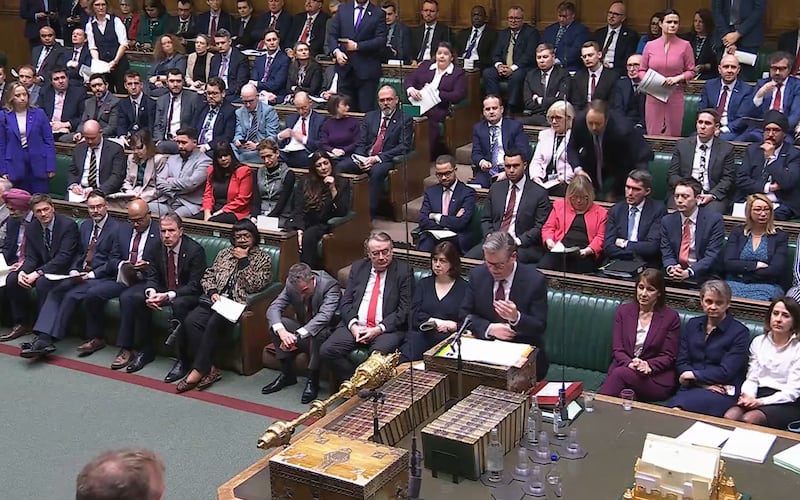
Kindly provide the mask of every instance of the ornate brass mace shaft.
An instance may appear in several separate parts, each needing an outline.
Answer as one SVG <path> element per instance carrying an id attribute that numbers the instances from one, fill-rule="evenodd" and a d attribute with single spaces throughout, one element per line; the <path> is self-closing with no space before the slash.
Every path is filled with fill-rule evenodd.
<path id="1" fill-rule="evenodd" d="M 270 425 L 259 439 L 257 444 L 258 448 L 266 450 L 279 446 L 288 445 L 296 427 L 311 418 L 320 418 L 325 416 L 328 407 L 335 401 L 341 398 L 346 399 L 353 397 L 360 389 L 374 389 L 381 386 L 395 374 L 395 370 L 399 357 L 399 352 L 388 354 L 373 352 L 368 359 L 358 366 L 353 376 L 348 380 L 342 383 L 339 390 L 323 401 L 316 400 L 311 403 L 308 411 L 289 422 L 277 421 Z"/>

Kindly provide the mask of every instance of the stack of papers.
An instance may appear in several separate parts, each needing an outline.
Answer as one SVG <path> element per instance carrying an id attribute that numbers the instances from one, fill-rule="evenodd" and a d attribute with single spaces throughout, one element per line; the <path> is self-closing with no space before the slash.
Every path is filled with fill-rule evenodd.
<path id="1" fill-rule="evenodd" d="M 773 456 L 773 460 L 774 464 L 791 471 L 800 474 L 800 444 L 797 444 Z"/>
<path id="2" fill-rule="evenodd" d="M 721 453 L 724 457 L 742 460 L 750 462 L 763 463 L 777 436 L 756 431 L 736 427 L 722 449 Z"/>
<path id="3" fill-rule="evenodd" d="M 699 445 L 719 448 L 730 437 L 733 432 L 732 430 L 710 425 L 702 422 L 696 422 L 688 429 L 675 439 L 679 441 Z"/>
<path id="4" fill-rule="evenodd" d="M 461 340 L 461 356 L 464 361 L 480 362 L 493 365 L 522 367 L 526 361 L 533 348 L 530 345 L 496 340 L 492 341 L 468 337 L 464 336 Z M 453 358 L 457 357 L 454 349 L 451 349 L 450 344 L 447 344 L 435 355 L 440 357 Z"/>

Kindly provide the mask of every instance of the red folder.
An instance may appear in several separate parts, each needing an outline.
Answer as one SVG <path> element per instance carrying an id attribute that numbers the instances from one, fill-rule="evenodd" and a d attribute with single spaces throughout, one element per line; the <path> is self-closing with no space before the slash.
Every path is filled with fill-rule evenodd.
<path id="1" fill-rule="evenodd" d="M 562 382 L 554 382 L 542 381 L 537 384 L 530 393 L 536 395 L 539 406 L 546 406 L 553 407 L 557 405 L 558 401 L 558 389 L 561 389 Z M 565 394 L 567 404 L 577 399 L 583 391 L 582 382 L 565 382 Z"/>

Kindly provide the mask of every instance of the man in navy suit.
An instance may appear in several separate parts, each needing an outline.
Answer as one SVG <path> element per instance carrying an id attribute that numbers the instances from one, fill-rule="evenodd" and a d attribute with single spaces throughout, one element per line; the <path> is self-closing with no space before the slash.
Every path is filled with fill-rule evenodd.
<path id="1" fill-rule="evenodd" d="M 23 244 L 24 248 L 24 258 L 20 267 L 7 276 L 6 292 L 11 308 L 11 314 L 14 326 L 11 332 L 2 340 L 11 340 L 31 332 L 32 319 L 28 308 L 29 290 L 35 289 L 38 303 L 37 311 L 41 309 L 49 292 L 57 282 L 51 281 L 44 277 L 45 273 L 66 274 L 78 250 L 78 229 L 74 221 L 69 217 L 55 213 L 55 208 L 51 198 L 44 194 L 36 194 L 31 197 L 30 204 L 35 220 L 31 220 L 25 227 Z"/>
<path id="2" fill-rule="evenodd" d="M 159 224 L 151 218 L 150 211 L 146 202 L 140 199 L 134 199 L 128 203 L 127 212 L 129 223 L 117 226 L 114 236 L 117 250 L 106 262 L 105 279 L 91 280 L 91 286 L 84 299 L 84 307 L 86 311 L 86 334 L 87 342 L 97 338 L 105 343 L 105 309 L 108 301 L 125 294 L 143 295 L 145 287 L 143 271 L 152 259 L 154 250 L 160 241 Z M 112 369 L 122 369 L 134 360 L 135 354 L 131 345 L 120 345 L 120 350 L 111 366 Z M 121 324 L 128 324 L 142 319 L 128 316 L 120 316 Z M 129 314 L 129 311 L 119 311 L 123 314 Z"/>
<path id="3" fill-rule="evenodd" d="M 766 9 L 766 0 L 712 0 L 711 7 L 715 28 L 713 39 L 713 48 L 719 59 L 723 52 L 731 53 L 736 50 L 757 54 L 764 40 L 764 16 Z M 744 79 L 751 82 L 757 77 L 754 67 L 748 66 L 745 71 Z"/>
<path id="4" fill-rule="evenodd" d="M 262 23 L 267 31 L 276 31 L 279 36 L 281 50 L 291 46 L 288 41 L 292 27 L 292 15 L 284 10 L 284 0 L 267 0 L 267 12 L 263 15 L 263 19 Z"/>
<path id="5" fill-rule="evenodd" d="M 668 278 L 675 281 L 699 284 L 713 277 L 718 270 L 725 236 L 722 215 L 717 212 L 698 206 L 697 196 L 702 193 L 702 187 L 698 181 L 692 178 L 687 178 L 678 182 L 674 189 L 674 196 L 676 211 L 664 217 L 661 224 L 661 245 L 662 261 Z"/>
<path id="6" fill-rule="evenodd" d="M 623 1 L 614 1 L 610 6 L 607 13 L 607 25 L 595 31 L 594 40 L 600 45 L 603 56 L 603 65 L 608 68 L 617 70 L 621 75 L 630 55 L 635 54 L 639 40 L 639 34 L 625 24 L 626 18 L 626 7 Z"/>
<path id="7" fill-rule="evenodd" d="M 782 33 L 779 35 L 778 40 L 777 50 L 782 51 L 794 56 L 794 62 L 792 66 L 792 75 L 800 75 L 800 9 L 797 12 L 797 29 L 790 30 Z"/>
<path id="8" fill-rule="evenodd" d="M 472 162 L 475 175 L 472 182 L 488 189 L 492 179 L 498 178 L 503 172 L 504 151 L 513 149 L 525 152 L 524 160 L 529 163 L 532 153 L 528 138 L 524 131 L 521 123 L 511 118 L 503 118 L 504 110 L 499 96 L 490 94 L 483 99 L 483 120 L 474 125 L 473 129 L 472 152 Z"/>
<path id="9" fill-rule="evenodd" d="M 91 55 L 84 30 L 81 28 L 77 28 L 72 31 L 71 37 L 72 47 L 65 53 L 65 63 L 70 85 L 85 90 L 85 82 L 83 77 L 79 72 L 82 66 L 90 67 L 91 63 Z"/>
<path id="10" fill-rule="evenodd" d="M 176 5 L 177 16 L 171 16 L 167 24 L 167 33 L 172 33 L 184 40 L 196 38 L 198 32 L 197 19 L 193 14 L 194 6 L 191 0 L 177 0 Z M 195 46 L 191 42 L 187 42 L 187 52 L 191 52 Z"/>
<path id="11" fill-rule="evenodd" d="M 36 47 L 32 50 L 31 63 L 35 69 L 38 84 L 48 86 L 50 82 L 50 75 L 55 68 L 64 66 L 65 60 L 65 50 L 60 44 L 55 42 L 55 30 L 49 26 L 44 26 L 39 30 L 39 34 L 42 44 Z"/>
<path id="12" fill-rule="evenodd" d="M 380 5 L 385 14 L 387 29 L 387 37 L 386 46 L 383 51 L 382 62 L 388 62 L 389 59 L 397 59 L 403 61 L 404 64 L 410 64 L 412 57 L 411 38 L 412 36 L 410 28 L 398 18 L 397 6 L 393 0 L 383 0 Z"/>
<path id="13" fill-rule="evenodd" d="M 456 233 L 456 244 L 462 254 L 471 248 L 475 243 L 469 227 L 471 222 L 476 200 L 476 195 L 474 190 L 457 179 L 455 158 L 449 155 L 443 155 L 436 158 L 435 169 L 438 183 L 429 187 L 425 190 L 422 204 L 419 215 L 419 228 L 421 232 L 417 246 L 419 251 L 432 252 L 440 240 L 425 231 L 434 230 L 449 230 Z"/>
<path id="14" fill-rule="evenodd" d="M 463 59 L 473 61 L 473 66 L 478 69 L 483 70 L 491 66 L 493 62 L 493 54 L 497 40 L 498 33 L 495 29 L 488 25 L 488 16 L 483 5 L 474 5 L 470 11 L 471 27 L 461 30 L 455 37 L 455 45 L 458 52 Z"/>
<path id="15" fill-rule="evenodd" d="M 558 22 L 548 25 L 543 34 L 543 41 L 554 46 L 556 51 L 556 62 L 571 71 L 578 71 L 582 66 L 580 58 L 581 48 L 584 42 L 590 39 L 591 35 L 587 27 L 580 23 L 575 21 L 576 8 L 574 2 L 561 2 L 557 8 Z"/>
<path id="16" fill-rule="evenodd" d="M 536 48 L 536 67 L 527 72 L 524 83 L 522 93 L 525 117 L 522 119 L 523 123 L 541 126 L 550 126 L 546 116 L 548 110 L 555 102 L 566 98 L 571 85 L 571 78 L 569 73 L 566 69 L 555 65 L 554 47 L 546 43 L 541 43 Z"/>
<path id="17" fill-rule="evenodd" d="M 713 108 L 720 114 L 720 138 L 727 141 L 736 141 L 747 129 L 747 124 L 744 118 L 751 115 L 755 112 L 753 103 L 754 87 L 744 82 L 738 78 L 740 71 L 740 64 L 734 55 L 726 54 L 722 58 L 718 66 L 720 77 L 708 80 L 703 87 L 698 109 Z"/>
<path id="18" fill-rule="evenodd" d="M 236 5 L 239 18 L 234 25 L 232 32 L 236 38 L 236 47 L 242 50 L 247 49 L 255 49 L 257 44 L 261 39 L 266 28 L 262 23 L 264 19 L 262 16 L 257 17 L 253 15 L 254 9 L 252 0 L 237 0 Z"/>
<path id="19" fill-rule="evenodd" d="M 570 101 L 577 111 L 583 111 L 592 100 L 599 99 L 610 104 L 616 101 L 617 82 L 619 75 L 614 69 L 605 68 L 602 62 L 603 56 L 599 44 L 592 39 L 583 44 L 580 51 L 582 62 L 584 67 L 576 71 L 573 77 L 570 93 Z"/>
<path id="20" fill-rule="evenodd" d="M 378 213 L 384 190 L 384 182 L 390 170 L 394 168 L 393 159 L 407 154 L 412 151 L 413 131 L 413 120 L 399 108 L 399 99 L 394 88 L 385 84 L 378 91 L 378 100 L 380 109 L 368 112 L 362 121 L 354 155 L 339 162 L 337 168 L 340 172 L 360 174 L 365 173 L 369 174 L 370 216 L 374 218 Z M 353 158 L 358 156 L 360 159 L 357 163 Z"/>
<path id="21" fill-rule="evenodd" d="M 527 174 L 527 163 L 521 150 L 507 149 L 505 153 L 505 178 L 492 184 L 484 206 L 481 222 L 482 233 L 484 236 L 497 231 L 507 232 L 514 239 L 521 262 L 530 263 L 538 262 L 544 252 L 542 243 L 541 230 L 551 211 L 551 204 L 546 190 L 537 183 L 531 181 Z M 482 255 L 481 245 L 476 245 L 465 256 L 469 258 L 480 259 Z"/>
<path id="22" fill-rule="evenodd" d="M 127 71 L 124 77 L 125 81 L 125 87 L 128 93 L 127 98 L 121 98 L 117 107 L 118 111 L 117 137 L 128 138 L 139 130 L 146 129 L 152 132 L 152 127 L 155 120 L 155 114 L 156 102 L 143 94 L 142 89 L 142 84 L 141 77 L 138 72 L 132 71 Z"/>
<path id="23" fill-rule="evenodd" d="M 66 70 L 62 67 L 54 69 L 51 74 L 51 85 L 44 88 L 40 94 L 38 106 L 43 109 L 49 119 L 55 140 L 59 140 L 63 135 L 77 130 L 83 113 L 86 94 L 82 89 L 70 86 Z"/>
<path id="24" fill-rule="evenodd" d="M 210 77 L 206 85 L 206 102 L 199 108 L 194 127 L 199 131 L 198 142 L 198 148 L 204 152 L 209 152 L 217 142 L 231 143 L 235 134 L 236 124 L 235 110 L 233 105 L 224 101 L 225 95 L 225 83 L 218 77 Z"/>
<path id="25" fill-rule="evenodd" d="M 306 92 L 300 91 L 294 95 L 293 101 L 296 112 L 289 115 L 285 118 L 286 127 L 278 133 L 277 137 L 281 152 L 281 159 L 291 167 L 306 167 L 310 165 L 309 155 L 317 150 L 321 127 L 325 120 L 323 116 L 313 111 L 310 98 Z"/>
<path id="26" fill-rule="evenodd" d="M 338 83 L 338 92 L 349 95 L 355 111 L 366 112 L 375 109 L 375 97 L 382 71 L 381 67 L 382 53 L 386 45 L 387 29 L 384 10 L 366 0 L 355 0 L 354 2 L 341 4 L 337 13 L 332 19 L 328 39 L 328 45 L 333 48 L 332 52 L 337 65 Z"/>
<path id="27" fill-rule="evenodd" d="M 406 262 L 393 259 L 393 246 L 391 237 L 384 232 L 372 232 L 365 243 L 367 258 L 358 260 L 353 263 L 339 307 L 341 322 L 320 348 L 320 358 L 329 362 L 336 377 L 340 380 L 350 378 L 356 368 L 348 357 L 351 351 L 360 345 L 368 348 L 370 352 L 390 353 L 399 348 L 405 335 L 413 291 L 412 271 Z"/>
<path id="28" fill-rule="evenodd" d="M 800 122 L 800 78 L 790 78 L 790 73 L 793 62 L 791 55 L 784 52 L 775 52 L 769 56 L 770 74 L 769 78 L 759 80 L 756 85 L 756 90 L 752 100 L 756 111 L 751 115 L 757 118 L 763 118 L 769 110 L 776 110 L 781 112 L 787 117 L 790 129 L 794 131 Z M 761 140 L 762 130 L 754 128 L 744 133 L 738 140 L 748 142 L 757 142 Z"/>
<path id="29" fill-rule="evenodd" d="M 290 50 L 299 40 L 309 44 L 312 57 L 323 53 L 324 49 L 326 31 L 325 27 L 330 16 L 326 13 L 321 11 L 322 7 L 322 0 L 305 0 L 305 12 L 299 13 L 292 17 L 291 30 L 288 34 L 282 34 L 281 37 L 286 45 L 287 50 Z"/>
<path id="30" fill-rule="evenodd" d="M 254 61 L 250 79 L 256 82 L 257 91 L 266 91 L 269 103 L 276 103 L 278 95 L 282 93 L 285 89 L 289 66 L 291 62 L 288 56 L 280 48 L 280 38 L 278 32 L 274 30 L 268 30 L 264 36 L 264 42 L 266 54 L 257 57 Z"/>
<path id="31" fill-rule="evenodd" d="M 209 11 L 204 12 L 196 16 L 197 26 L 197 32 L 206 34 L 213 38 L 217 32 L 223 29 L 229 33 L 233 25 L 233 19 L 230 14 L 222 10 L 222 0 L 205 0 L 209 7 Z"/>
<path id="32" fill-rule="evenodd" d="M 626 65 L 626 75 L 619 78 L 614 94 L 615 100 L 611 105 L 613 110 L 614 109 L 627 118 L 637 131 L 644 133 L 645 127 L 645 93 L 639 90 L 640 81 L 639 74 L 639 69 L 641 65 L 642 56 L 639 54 L 633 54 L 628 59 Z"/>
<path id="33" fill-rule="evenodd" d="M 43 1 L 35 0 L 21 0 L 19 4 L 19 16 L 25 20 L 24 35 L 28 40 L 32 49 L 41 44 L 41 40 L 39 36 L 41 27 L 51 26 L 57 29 L 60 27 L 58 12 L 59 12 L 59 4 L 58 0 L 47 0 Z"/>
<path id="34" fill-rule="evenodd" d="M 471 319 L 471 331 L 480 338 L 530 344 L 536 348 L 536 380 L 544 380 L 550 364 L 546 355 L 544 337 L 547 325 L 547 279 L 534 265 L 518 262 L 516 243 L 509 233 L 498 231 L 488 235 L 482 246 L 484 264 L 475 267 L 470 273 L 469 284 L 461 311 L 462 322 L 469 315 Z"/>
<path id="35" fill-rule="evenodd" d="M 214 39 L 218 51 L 212 58 L 210 65 L 209 76 L 218 76 L 226 83 L 226 96 L 230 99 L 237 98 L 243 85 L 248 82 L 250 73 L 248 59 L 237 49 L 232 47 L 231 35 L 229 31 L 223 29 L 219 29 Z"/>
<path id="36" fill-rule="evenodd" d="M 492 66 L 485 69 L 483 74 L 486 93 L 500 95 L 500 80 L 508 81 L 508 105 L 513 109 L 522 107 L 522 86 L 528 71 L 535 66 L 534 56 L 536 47 L 539 43 L 539 34 L 536 29 L 524 22 L 524 10 L 520 7 L 513 7 L 508 10 L 508 28 L 499 32 L 492 57 Z"/>
<path id="37" fill-rule="evenodd" d="M 436 49 L 441 41 L 445 41 L 450 42 L 453 38 L 451 29 L 443 23 L 438 23 L 439 11 L 439 7 L 438 0 L 426 0 L 422 2 L 421 10 L 422 24 L 411 29 L 411 56 L 412 62 L 421 62 L 425 60 L 433 60 L 435 57 Z"/>
<path id="38" fill-rule="evenodd" d="M 667 212 L 664 203 L 651 197 L 652 174 L 645 170 L 633 170 L 628 175 L 625 185 L 625 199 L 618 202 L 609 210 L 605 232 L 603 251 L 609 260 L 641 260 L 650 267 L 661 268 L 660 240 L 661 236 L 661 221 Z"/>
<path id="39" fill-rule="evenodd" d="M 120 223 L 108 216 L 105 194 L 100 191 L 92 191 L 87 200 L 89 218 L 79 226 L 79 251 L 69 268 L 71 278 L 58 282 L 48 294 L 46 299 L 42 305 L 33 329 L 38 339 L 29 347 L 21 352 L 22 357 L 37 357 L 56 349 L 52 341 L 63 339 L 68 331 L 74 311 L 85 297 L 93 280 L 105 278 L 107 273 L 106 262 L 118 252 L 115 242 L 115 234 Z M 78 347 L 79 356 L 87 356 L 106 346 L 102 339 L 90 339 Z"/>
<path id="40" fill-rule="evenodd" d="M 775 220 L 788 220 L 800 217 L 800 150 L 794 147 L 788 139 L 789 128 L 787 119 L 779 112 L 770 109 L 765 118 L 763 142 L 750 144 L 747 149 L 744 160 L 736 172 L 737 202 L 744 202 L 747 196 L 756 193 L 763 193 L 778 205 L 774 211 Z"/>

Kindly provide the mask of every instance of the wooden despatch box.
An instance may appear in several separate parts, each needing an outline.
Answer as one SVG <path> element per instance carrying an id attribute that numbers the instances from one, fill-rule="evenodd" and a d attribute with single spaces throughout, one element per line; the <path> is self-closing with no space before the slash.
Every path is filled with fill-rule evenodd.
<path id="1" fill-rule="evenodd" d="M 269 464 L 272 500 L 384 500 L 405 499 L 408 482 L 409 454 L 407 450 L 354 439 L 323 429 L 317 429 L 305 435 L 270 459 Z"/>
<path id="2" fill-rule="evenodd" d="M 537 350 L 534 346 L 525 363 L 520 367 L 495 365 L 469 361 L 463 361 L 462 375 L 463 379 L 463 395 L 469 394 L 474 388 L 483 385 L 503 389 L 513 392 L 528 392 L 536 383 L 536 358 Z M 447 374 L 449 379 L 451 394 L 457 397 L 458 393 L 457 359 L 435 355 L 451 342 L 450 337 L 424 353 L 424 361 L 426 370 L 435 371 Z"/>
<path id="3" fill-rule="evenodd" d="M 442 408 L 449 397 L 449 388 L 446 375 L 438 372 L 415 370 L 413 374 L 414 388 L 414 405 L 411 404 L 410 370 L 406 370 L 398 376 L 392 379 L 379 389 L 385 396 L 385 403 L 378 405 L 379 429 L 379 442 L 390 446 L 394 445 L 413 430 L 412 423 L 419 425 L 429 420 L 438 410 Z M 373 440 L 373 402 L 364 401 L 349 413 L 327 425 L 326 429 L 361 440 Z"/>
<path id="4" fill-rule="evenodd" d="M 451 474 L 456 478 L 461 477 L 477 480 L 486 468 L 487 452 L 491 428 L 497 427 L 500 440 L 506 454 L 515 448 L 522 434 L 526 422 L 528 409 L 526 395 L 480 385 L 469 395 L 424 428 L 421 432 L 425 466 L 431 470 L 435 478 L 439 471 Z"/>

